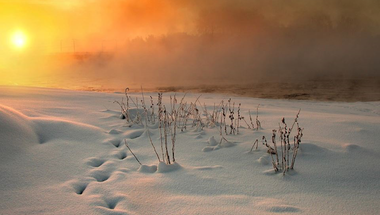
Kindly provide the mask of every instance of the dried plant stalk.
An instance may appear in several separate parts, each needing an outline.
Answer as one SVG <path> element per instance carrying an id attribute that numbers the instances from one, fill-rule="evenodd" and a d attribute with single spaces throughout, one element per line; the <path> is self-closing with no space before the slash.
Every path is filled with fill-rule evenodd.
<path id="1" fill-rule="evenodd" d="M 251 148 L 250 152 L 252 152 L 254 147 L 255 145 L 256 147 L 256 151 L 258 148 L 258 139 L 256 139 Z"/>
<path id="2" fill-rule="evenodd" d="M 124 139 L 126 147 L 127 147 L 136 160 L 140 165 L 142 165 L 138 158 L 136 156 L 132 151 L 128 145 L 126 141 L 126 139 Z"/>
<path id="3" fill-rule="evenodd" d="M 274 152 L 275 153 L 274 149 L 267 144 L 267 141 L 264 135 L 262 138 L 263 142 L 263 146 L 264 144 L 268 149 L 268 153 L 270 154 L 272 161 L 272 165 L 275 171 L 277 172 L 279 170 L 277 166 L 273 157 Z"/>

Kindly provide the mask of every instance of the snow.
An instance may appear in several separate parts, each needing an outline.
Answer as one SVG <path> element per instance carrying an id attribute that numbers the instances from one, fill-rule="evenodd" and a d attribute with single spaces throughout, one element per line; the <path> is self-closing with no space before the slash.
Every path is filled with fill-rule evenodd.
<path id="1" fill-rule="evenodd" d="M 248 120 L 248 110 L 254 112 L 260 103 L 259 118 L 263 128 L 258 131 L 241 127 L 238 135 L 224 135 L 228 142 L 224 141 L 220 144 L 219 127 L 214 125 L 203 129 L 189 127 L 184 132 L 178 131 L 176 145 L 176 163 L 169 165 L 158 161 L 149 140 L 150 136 L 160 154 L 160 143 L 158 124 L 149 125 L 149 134 L 143 125 L 127 124 L 125 119 L 121 119 L 120 107 L 112 102 L 122 98 L 123 94 L 86 92 L 51 89 L 2 86 L 0 93 L 0 214 L 271 214 L 378 214 L 380 210 L 379 198 L 380 194 L 380 142 L 380 102 L 359 102 L 353 103 L 279 100 L 232 97 L 233 102 L 242 104 L 242 115 Z M 301 108 L 299 123 L 305 130 L 294 169 L 285 174 L 275 173 L 266 147 L 261 144 L 263 134 L 269 141 L 273 130 L 284 116 L 290 123 Z M 210 110 L 222 100 L 227 101 L 229 97 L 217 94 L 203 94 L 200 98 L 201 104 L 205 103 Z M 141 162 L 141 167 L 124 144 L 124 139 Z M 195 101 L 199 94 L 187 94 L 185 100 L 189 102 Z M 253 142 L 259 138 L 259 149 L 250 152 Z M 165 106 L 170 107 L 169 92 L 163 95 Z M 146 99 L 151 95 L 156 102 L 157 93 L 145 93 Z M 182 98 L 183 94 L 178 93 L 176 98 Z M 131 93 L 132 97 L 142 96 Z"/>

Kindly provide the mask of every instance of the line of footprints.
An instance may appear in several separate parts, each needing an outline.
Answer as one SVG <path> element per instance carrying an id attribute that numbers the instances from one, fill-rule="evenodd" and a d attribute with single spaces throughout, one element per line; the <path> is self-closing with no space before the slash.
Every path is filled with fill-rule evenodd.
<path id="1" fill-rule="evenodd" d="M 126 200 L 126 196 L 122 194 L 114 194 L 103 189 L 99 193 L 99 189 L 94 188 L 93 186 L 98 186 L 105 182 L 110 180 L 111 177 L 116 180 L 126 177 L 126 173 L 130 171 L 129 169 L 125 168 L 117 168 L 120 166 L 120 162 L 127 158 L 126 148 L 123 143 L 123 140 L 118 138 L 113 138 L 104 142 L 104 144 L 109 145 L 111 150 L 110 154 L 99 158 L 95 157 L 92 157 L 85 159 L 85 164 L 89 166 L 90 169 L 85 176 L 80 179 L 75 179 L 67 182 L 70 192 L 74 191 L 78 195 L 84 195 L 88 196 L 91 200 L 91 205 L 92 205 L 101 212 L 108 213 L 112 210 L 116 209 L 117 205 L 122 201 Z M 141 136 L 142 132 L 138 132 L 139 134 L 132 137 L 129 136 L 129 139 L 134 139 Z M 119 209 L 114 213 L 119 213 L 123 214 L 127 212 Z M 90 185 L 94 192 L 87 191 Z M 101 192 L 107 192 L 106 194 L 100 195 Z M 118 135 L 115 133 L 111 133 L 110 131 L 110 135 Z M 91 192 L 88 195 L 87 192 Z"/>

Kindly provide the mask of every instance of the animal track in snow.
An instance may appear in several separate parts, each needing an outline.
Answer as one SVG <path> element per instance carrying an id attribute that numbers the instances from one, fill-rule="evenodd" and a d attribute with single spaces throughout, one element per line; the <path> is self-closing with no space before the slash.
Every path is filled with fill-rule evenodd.
<path id="1" fill-rule="evenodd" d="M 86 160 L 86 164 L 93 167 L 99 167 L 103 164 L 104 164 L 106 160 L 97 158 L 95 157 L 91 157 L 87 159 Z"/>
<path id="2" fill-rule="evenodd" d="M 81 195 L 83 194 L 87 187 L 89 183 L 87 182 L 81 182 L 79 181 L 74 183 L 73 182 L 72 187 L 73 187 L 76 194 Z"/>
<path id="3" fill-rule="evenodd" d="M 140 130 L 133 131 L 128 133 L 125 138 L 131 139 L 135 139 L 140 137 L 144 132 L 144 130 L 142 129 Z"/>
<path id="4" fill-rule="evenodd" d="M 107 141 L 113 145 L 118 148 L 119 147 L 122 145 L 121 142 L 121 140 L 119 139 L 112 139 Z"/>
<path id="5" fill-rule="evenodd" d="M 124 200 L 126 197 L 122 195 L 111 195 L 113 194 L 109 195 L 99 196 L 97 200 L 92 204 L 95 206 L 97 206 L 97 208 L 101 209 L 101 213 L 108 214 L 127 214 L 127 212 L 120 208 L 117 208 L 120 202 Z"/>
<path id="6" fill-rule="evenodd" d="M 116 154 L 117 158 L 119 158 L 121 160 L 125 159 L 127 157 L 127 153 L 125 151 L 121 151 Z"/>
<path id="7" fill-rule="evenodd" d="M 90 176 L 96 179 L 97 182 L 104 182 L 110 178 L 111 174 L 110 172 L 101 170 L 99 170 L 91 172 Z"/>
<path id="8" fill-rule="evenodd" d="M 117 205 L 124 197 L 108 197 L 104 199 L 104 201 L 109 209 L 115 209 Z"/>

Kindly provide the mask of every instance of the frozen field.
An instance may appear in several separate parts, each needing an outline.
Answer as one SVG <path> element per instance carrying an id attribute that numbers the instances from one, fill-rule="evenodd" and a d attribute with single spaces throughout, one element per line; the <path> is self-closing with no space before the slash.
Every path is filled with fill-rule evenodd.
<path id="1" fill-rule="evenodd" d="M 192 127 L 190 121 L 185 131 L 177 130 L 176 150 L 176 164 L 169 166 L 159 163 L 150 143 L 149 136 L 143 125 L 127 126 L 126 120 L 120 119 L 120 108 L 114 101 L 120 101 L 124 94 L 86 92 L 50 89 L 14 87 L 0 87 L 0 214 L 194 214 L 267 214 L 272 213 L 293 214 L 378 214 L 380 210 L 380 141 L 380 102 L 361 102 L 351 103 L 258 99 L 242 97 L 232 97 L 233 102 L 242 104 L 241 113 L 249 123 L 249 109 L 255 114 L 257 105 L 260 104 L 259 113 L 262 129 L 256 130 L 248 129 L 243 121 L 237 135 L 225 135 L 229 147 L 213 146 L 212 136 L 219 142 L 219 127 L 206 126 L 202 129 Z M 299 121 L 304 133 L 294 168 L 285 174 L 274 172 L 270 156 L 261 140 L 263 134 L 271 142 L 272 130 L 277 129 L 283 116 L 290 125 L 301 108 Z M 229 95 L 201 94 L 199 101 L 206 104 L 209 112 L 223 100 L 227 102 Z M 160 150 L 160 133 L 157 125 L 149 124 L 150 135 L 155 146 Z M 143 165 L 139 165 L 124 144 L 124 138 Z M 195 101 L 200 94 L 186 94 L 185 100 L 188 104 Z M 150 104 L 150 95 L 157 104 L 157 93 L 145 93 L 146 104 Z M 250 152 L 253 142 L 259 138 L 259 149 Z M 174 93 L 164 93 L 164 104 L 169 107 L 169 96 Z M 130 97 L 141 97 L 140 93 L 132 93 Z M 183 97 L 183 93 L 177 93 L 178 101 Z"/>

